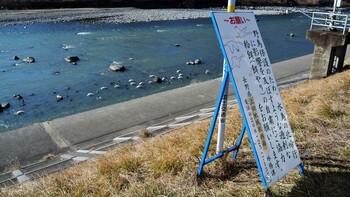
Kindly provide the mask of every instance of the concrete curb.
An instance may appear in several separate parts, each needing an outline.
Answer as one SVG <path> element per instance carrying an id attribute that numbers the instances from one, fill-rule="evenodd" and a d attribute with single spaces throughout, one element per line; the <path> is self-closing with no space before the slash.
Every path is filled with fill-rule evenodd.
<path id="1" fill-rule="evenodd" d="M 6 166 L 16 163 L 27 164 L 42 157 L 47 154 L 55 152 L 61 152 L 73 147 L 77 148 L 90 145 L 104 139 L 124 135 L 130 132 L 130 127 L 145 128 L 165 120 L 197 110 L 214 105 L 216 100 L 221 83 L 221 78 L 212 80 L 144 97 L 121 103 L 108 106 L 85 112 L 29 126 L 0 134 L 0 171 L 4 170 Z M 272 65 L 277 81 L 287 81 L 296 78 L 300 78 L 309 73 L 311 63 L 312 55 L 308 55 L 297 58 L 277 63 Z"/>

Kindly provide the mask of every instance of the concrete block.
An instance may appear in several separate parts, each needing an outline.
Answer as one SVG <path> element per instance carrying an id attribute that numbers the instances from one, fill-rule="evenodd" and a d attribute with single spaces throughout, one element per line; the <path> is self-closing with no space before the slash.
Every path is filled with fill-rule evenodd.
<path id="1" fill-rule="evenodd" d="M 346 51 L 346 47 L 350 42 L 350 33 L 344 33 L 337 31 L 330 31 L 327 29 L 322 28 L 320 29 L 307 30 L 306 39 L 314 43 L 315 45 L 312 64 L 310 72 L 310 79 L 315 79 L 325 77 L 332 73 L 335 66 L 337 71 L 341 71 L 343 66 L 345 53 Z"/>

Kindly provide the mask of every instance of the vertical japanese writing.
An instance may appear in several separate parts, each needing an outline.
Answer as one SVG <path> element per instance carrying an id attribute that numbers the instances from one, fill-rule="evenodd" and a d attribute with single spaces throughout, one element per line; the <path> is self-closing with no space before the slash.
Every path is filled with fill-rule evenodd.
<path id="1" fill-rule="evenodd" d="M 255 19 L 253 13 L 231 13 L 229 14 L 224 14 L 220 24 L 224 30 L 220 31 L 224 48 L 228 61 L 232 70 L 237 88 L 244 112 L 245 120 L 248 125 L 259 161 L 266 181 L 268 185 L 272 184 L 293 168 L 300 163 L 300 159 L 289 123 L 286 111 L 282 101 L 267 53 Z"/>

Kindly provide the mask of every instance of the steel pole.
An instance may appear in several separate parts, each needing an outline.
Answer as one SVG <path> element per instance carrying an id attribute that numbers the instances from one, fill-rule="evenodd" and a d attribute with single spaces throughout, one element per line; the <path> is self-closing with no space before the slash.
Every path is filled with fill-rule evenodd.
<path id="1" fill-rule="evenodd" d="M 226 120 L 227 105 L 228 97 L 228 89 L 229 83 L 227 83 L 225 87 L 224 93 L 223 96 L 220 107 L 219 115 L 220 115 L 219 119 L 218 130 L 218 135 L 217 144 L 216 153 L 220 153 L 223 152 L 224 144 L 224 139 Z M 234 12 L 235 10 L 235 6 L 236 0 L 228 0 L 228 3 L 227 12 Z M 226 62 L 224 59 L 223 66 L 223 75 L 222 79 L 224 79 L 224 76 L 226 72 Z"/>

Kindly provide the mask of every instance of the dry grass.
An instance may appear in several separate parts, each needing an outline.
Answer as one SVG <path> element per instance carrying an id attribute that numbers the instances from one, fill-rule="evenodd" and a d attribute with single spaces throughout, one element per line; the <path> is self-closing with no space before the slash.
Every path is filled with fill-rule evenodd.
<path id="1" fill-rule="evenodd" d="M 244 139 L 238 158 L 234 160 L 228 155 L 206 166 L 202 177 L 198 178 L 196 174 L 200 159 L 204 146 L 210 122 L 206 122 L 185 127 L 165 135 L 146 139 L 135 145 L 123 145 L 97 159 L 53 175 L 12 188 L 0 190 L 0 195 L 7 196 L 262 196 L 264 193 L 247 138 Z M 305 157 L 304 162 L 307 174 L 302 178 L 298 173 L 298 169 L 294 170 L 271 188 L 272 196 L 350 196 L 350 72 L 348 71 L 324 79 L 307 82 L 296 87 L 289 88 L 282 91 L 289 118 L 300 152 Z M 235 106 L 228 114 L 227 132 L 225 142 L 227 146 L 232 145 L 240 131 L 242 124 L 239 111 Z M 210 154 L 214 152 L 216 142 L 213 138 Z"/>

